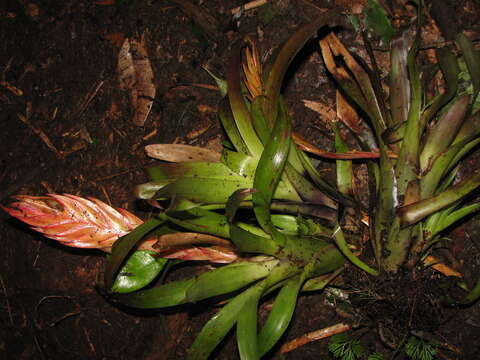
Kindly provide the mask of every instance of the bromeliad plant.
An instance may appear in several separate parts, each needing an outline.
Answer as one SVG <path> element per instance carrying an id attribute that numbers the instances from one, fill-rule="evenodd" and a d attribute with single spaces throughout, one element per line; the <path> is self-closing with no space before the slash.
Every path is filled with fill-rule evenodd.
<path id="1" fill-rule="evenodd" d="M 292 132 L 289 115 L 280 92 L 284 76 L 293 58 L 320 27 L 337 25 L 341 18 L 334 9 L 299 29 L 283 46 L 268 71 L 263 72 L 253 41 L 248 39 L 234 44 L 226 73 L 226 81 L 217 79 L 225 93 L 217 111 L 229 139 L 222 154 L 189 146 L 154 145 L 147 148 L 150 155 L 168 161 L 146 169 L 152 181 L 137 187 L 138 196 L 160 209 L 159 214 L 144 222 L 124 211 L 117 211 L 94 199 L 87 200 L 69 195 L 40 197 L 20 196 L 4 210 L 48 236 L 70 246 L 99 248 L 111 253 L 106 269 L 104 286 L 113 301 L 136 308 L 165 308 L 223 295 L 228 299 L 221 310 L 209 320 L 195 340 L 189 354 L 189 359 L 206 359 L 234 326 L 241 359 L 258 359 L 267 354 L 283 335 L 290 322 L 300 293 L 324 288 L 343 268 L 347 260 L 372 276 L 397 273 L 401 267 L 415 269 L 429 259 L 429 251 L 449 226 L 476 211 L 480 204 L 464 204 L 464 199 L 480 185 L 480 173 L 476 172 L 469 178 L 456 183 L 460 163 L 480 141 L 479 114 L 471 111 L 480 89 L 479 56 L 467 38 L 460 34 L 457 42 L 469 71 L 474 90 L 465 95 L 460 85 L 457 59 L 448 49 L 438 49 L 439 69 L 447 86 L 444 93 L 427 100 L 417 59 L 420 31 L 410 45 L 405 32 L 392 38 L 390 55 L 391 69 L 388 84 L 383 84 L 377 73 L 357 61 L 331 32 L 319 41 L 326 66 L 338 85 L 337 117 L 340 122 L 331 124 L 336 136 L 334 153 L 320 150 Z M 178 261 L 205 260 L 223 265 L 186 279 L 163 283 L 165 276 Z M 367 163 L 369 183 L 369 204 L 360 201 L 355 191 L 352 160 Z M 335 186 L 322 178 L 313 161 L 318 156 L 335 160 L 337 180 Z M 364 223 L 363 234 L 352 235 L 344 231 L 343 221 L 352 208 Z M 258 329 L 257 309 L 261 299 L 275 291 L 276 296 L 267 319 Z M 375 259 L 359 260 L 364 244 L 360 239 L 369 238 Z M 347 130 L 360 148 L 350 151 L 342 135 Z M 462 303 L 471 303 L 480 296 L 480 281 Z M 419 10 L 417 30 L 423 20 Z M 369 59 L 375 69 L 375 58 Z"/>

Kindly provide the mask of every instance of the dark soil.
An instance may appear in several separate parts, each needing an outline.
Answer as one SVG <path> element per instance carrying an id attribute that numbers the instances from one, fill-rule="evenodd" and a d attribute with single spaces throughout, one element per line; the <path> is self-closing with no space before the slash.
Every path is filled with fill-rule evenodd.
<path id="1" fill-rule="evenodd" d="M 367 1 L 280 0 L 245 13 L 235 21 L 229 11 L 243 1 L 207 0 L 138 1 L 50 0 L 4 0 L 0 5 L 0 199 L 3 204 L 13 194 L 67 193 L 98 198 L 114 206 L 126 208 L 144 218 L 148 217 L 148 208 L 135 202 L 132 187 L 146 180 L 142 168 L 151 162 L 142 151 L 146 144 L 179 142 L 219 149 L 223 133 L 215 112 L 221 94 L 211 89 L 214 83 L 202 65 L 222 77 L 230 44 L 248 34 L 258 37 L 261 57 L 268 60 L 274 51 L 298 26 L 334 4 L 342 6 L 347 13 L 355 6 Z M 1 212 L 0 227 L 3 242 L 0 269 L 0 353 L 6 359 L 183 359 L 195 336 L 215 310 L 214 304 L 204 304 L 165 311 L 138 311 L 116 307 L 106 301 L 95 288 L 104 266 L 104 258 L 100 252 L 66 248 L 42 237 Z M 432 290 L 436 275 L 430 274 L 413 282 L 386 281 L 364 287 L 365 281 L 357 283 L 360 290 L 369 289 L 368 299 L 353 295 L 352 299 L 360 307 L 372 309 L 358 318 L 360 328 L 381 319 L 383 335 L 408 327 L 431 333 L 452 348 L 442 349 L 443 359 L 477 359 L 480 352 L 480 302 L 467 309 L 444 309 L 438 301 L 441 295 Z M 297 131 L 314 142 L 330 147 L 332 134 L 318 118 L 318 114 L 303 106 L 303 99 L 333 104 L 334 94 L 320 57 L 314 45 L 301 52 L 285 87 L 286 97 Z M 144 128 L 133 125 L 129 97 L 118 86 L 117 57 L 124 37 L 140 38 L 143 34 L 153 70 L 156 98 Z M 300 298 L 294 321 L 283 341 L 291 340 L 308 332 L 341 322 L 352 321 L 325 303 L 325 295 L 317 294 Z M 450 41 L 452 31 L 467 31 L 470 36 L 478 39 L 480 6 L 475 0 L 451 1 L 444 8 L 432 1 L 432 13 L 445 39 Z M 470 285 L 478 276 L 480 254 L 478 238 L 480 223 L 476 217 L 453 233 L 447 259 L 468 259 L 458 264 Z M 271 358 L 300 359 L 326 359 L 328 340 L 320 340 L 283 355 L 273 354 Z M 237 359 L 235 343 L 232 336 L 215 355 L 219 359 Z M 368 350 L 387 351 L 373 331 L 362 337 Z M 401 318 L 396 325 L 393 305 L 400 306 Z M 386 0 L 389 6 L 401 8 L 399 0 Z M 423 289 L 428 290 L 426 299 L 415 301 Z M 349 35 L 345 35 L 354 48 L 360 45 Z M 409 323 L 412 311 L 416 313 L 415 324 Z M 437 31 L 427 38 L 439 40 Z M 193 12 L 185 4 L 197 6 Z"/>

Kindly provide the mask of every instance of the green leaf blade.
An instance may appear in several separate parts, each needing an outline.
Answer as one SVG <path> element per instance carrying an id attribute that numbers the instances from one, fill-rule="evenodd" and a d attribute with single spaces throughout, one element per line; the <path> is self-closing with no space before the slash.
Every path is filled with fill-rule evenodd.
<path id="1" fill-rule="evenodd" d="M 120 271 L 112 287 L 112 292 L 117 293 L 126 293 L 138 290 L 144 287 L 154 280 L 162 270 L 169 259 L 159 258 L 154 256 L 156 253 L 152 251 L 142 250 L 141 251 L 137 251 L 130 256 L 125 264 Z"/>

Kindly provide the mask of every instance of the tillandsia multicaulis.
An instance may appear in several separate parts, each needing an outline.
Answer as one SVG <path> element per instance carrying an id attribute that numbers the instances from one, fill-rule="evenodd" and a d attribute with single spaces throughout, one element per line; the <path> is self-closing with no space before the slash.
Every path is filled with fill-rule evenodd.
<path id="1" fill-rule="evenodd" d="M 123 208 L 116 209 L 97 199 L 91 197 L 87 199 L 69 194 L 50 194 L 46 196 L 34 196 L 18 195 L 14 197 L 16 201 L 2 208 L 12 216 L 30 225 L 32 229 L 41 233 L 45 236 L 59 242 L 64 245 L 72 247 L 98 249 L 110 254 L 112 245 L 121 237 L 129 233 L 144 222 L 140 219 Z M 164 258 L 173 258 L 187 260 L 207 260 L 212 262 L 227 263 L 237 260 L 238 256 L 234 251 L 230 242 L 217 237 L 205 234 L 183 232 L 179 234 L 165 234 L 153 235 L 142 240 L 137 246 L 137 250 L 146 250 L 160 254 Z M 208 244 L 212 247 L 201 247 L 200 244 Z"/>
<path id="2" fill-rule="evenodd" d="M 193 147 L 168 145 L 168 156 L 156 154 L 161 163 L 146 169 L 151 181 L 136 187 L 138 197 L 163 206 L 158 214 L 144 222 L 124 211 L 115 212 L 101 202 L 71 196 L 21 197 L 6 210 L 50 237 L 72 246 L 97 247 L 111 251 L 105 274 L 105 288 L 114 302 L 137 308 L 164 308 L 231 293 L 228 302 L 209 320 L 192 345 L 188 359 L 206 359 L 234 326 L 241 359 L 259 359 L 270 351 L 283 335 L 292 318 L 298 295 L 304 291 L 321 290 L 340 273 L 348 261 L 372 276 L 397 273 L 401 267 L 416 269 L 423 263 L 431 264 L 431 249 L 448 227 L 476 211 L 480 205 L 465 203 L 467 196 L 480 185 L 480 172 L 456 182 L 460 162 L 480 141 L 480 114 L 472 111 L 480 90 L 479 55 L 465 36 L 459 35 L 457 42 L 470 72 L 473 93 L 465 94 L 459 85 L 457 59 L 449 49 L 438 49 L 439 70 L 446 83 L 446 91 L 429 99 L 423 88 L 417 58 L 423 12 L 419 3 L 416 38 L 410 43 L 402 31 L 391 39 L 389 84 L 383 84 L 378 75 L 356 60 L 332 32 L 320 39 L 321 53 L 327 68 L 337 84 L 337 123 L 331 124 L 335 134 L 335 153 L 320 150 L 292 132 L 289 114 L 280 92 L 286 71 L 296 54 L 319 28 L 341 24 L 342 17 L 336 9 L 327 12 L 297 30 L 279 51 L 268 72 L 262 71 L 256 47 L 248 40 L 234 43 L 226 72 L 227 95 L 219 102 L 218 115 L 230 141 L 221 154 Z M 167 257 L 187 260 L 197 259 L 228 263 L 187 279 L 164 283 L 155 281 L 167 268 Z M 369 183 L 369 201 L 360 200 L 354 184 L 353 160 L 367 164 Z M 324 180 L 308 153 L 336 160 L 336 184 Z M 277 293 L 266 321 L 258 329 L 257 310 L 262 298 L 273 291 Z M 358 213 L 359 234 L 345 232 L 345 218 Z M 480 297 L 480 281 L 461 302 L 468 305 Z M 358 143 L 358 149 L 351 150 L 343 138 L 346 132 Z M 370 243 L 375 258 L 365 257 L 363 250 Z M 95 239 L 93 223 L 100 228 L 103 238 Z M 138 257 L 141 251 L 149 251 L 145 261 Z M 370 57 L 370 62 L 375 69 L 375 57 Z M 245 48 L 245 62 L 242 66 L 242 52 Z M 70 223 L 59 221 L 70 216 Z M 389 88 L 389 96 L 385 95 L 384 88 Z M 457 284 L 468 289 L 459 279 Z M 81 214 L 82 206 L 89 210 Z"/>

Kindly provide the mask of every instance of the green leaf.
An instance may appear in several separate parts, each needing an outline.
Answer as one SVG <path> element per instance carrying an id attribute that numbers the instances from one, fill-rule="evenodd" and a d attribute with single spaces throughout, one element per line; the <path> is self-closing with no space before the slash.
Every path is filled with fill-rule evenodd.
<path id="1" fill-rule="evenodd" d="M 233 46 L 227 68 L 226 75 L 228 86 L 228 98 L 235 122 L 237 128 L 250 154 L 254 157 L 260 157 L 263 149 L 263 145 L 254 130 L 250 113 L 246 105 L 241 89 L 240 65 L 241 59 L 241 50 L 245 44 L 243 40 Z"/>
<path id="2" fill-rule="evenodd" d="M 445 48 L 440 48 L 435 50 L 441 71 L 445 80 L 446 90 L 442 95 L 438 96 L 424 112 L 422 116 L 420 128 L 424 128 L 425 124 L 429 123 L 432 118 L 436 115 L 438 111 L 454 97 L 457 92 L 458 86 L 458 80 L 460 71 L 456 57 L 452 52 Z"/>
<path id="3" fill-rule="evenodd" d="M 256 263 L 247 261 L 234 263 L 203 273 L 196 277 L 194 285 L 187 290 L 187 301 L 194 302 L 211 297 L 231 292 L 239 289 L 255 281 L 267 276 L 274 267 L 278 264 L 278 260 L 271 260 Z"/>
<path id="4" fill-rule="evenodd" d="M 456 222 L 477 211 L 480 207 L 479 202 L 474 204 L 468 205 L 454 211 L 451 211 L 447 216 L 441 217 L 435 225 L 435 227 L 432 231 L 431 237 L 436 235 L 450 226 Z"/>
<path id="5" fill-rule="evenodd" d="M 329 274 L 327 274 L 312 278 L 306 281 L 301 290 L 302 291 L 317 291 L 322 290 L 336 277 L 344 270 L 344 268 L 340 268 Z"/>
<path id="6" fill-rule="evenodd" d="M 200 208 L 193 208 L 180 211 L 179 210 L 169 211 L 165 214 L 163 216 L 171 222 L 188 230 L 196 232 L 205 233 L 221 237 L 227 238 L 229 237 L 230 229 L 226 216 L 217 213 L 213 211 L 207 210 Z"/>
<path id="7" fill-rule="evenodd" d="M 240 189 L 235 191 L 229 198 L 226 204 L 225 209 L 225 214 L 230 224 L 233 221 L 236 213 L 241 204 L 245 199 L 257 190 L 250 188 L 247 189 Z"/>
<path id="8" fill-rule="evenodd" d="M 420 6 L 417 17 L 417 31 L 416 36 L 407 58 L 407 65 L 411 90 L 411 100 L 404 134 L 399 155 L 395 165 L 395 177 L 386 180 L 384 176 L 393 176 L 383 173 L 380 180 L 388 184 L 390 189 L 385 193 L 381 191 L 377 196 L 381 197 L 390 194 L 390 190 L 395 190 L 394 208 L 386 208 L 384 216 L 391 216 L 391 211 L 400 205 L 397 201 L 407 204 L 420 200 L 421 188 L 418 181 L 419 156 L 421 135 L 423 131 L 420 126 L 422 103 L 423 102 L 419 67 L 416 58 L 420 42 L 420 31 L 423 21 L 422 10 Z M 383 248 L 388 255 L 384 256 L 383 263 L 384 268 L 395 273 L 398 268 L 407 258 L 412 239 L 410 235 L 411 229 L 400 230 L 400 220 L 396 216 L 386 229 L 388 234 Z M 390 166 L 382 150 L 381 165 L 382 171 L 391 172 L 384 166 Z M 381 253 L 376 248 L 377 261 Z M 380 239 L 376 239 L 376 245 L 379 246 Z M 392 187 L 391 181 L 395 182 Z"/>
<path id="9" fill-rule="evenodd" d="M 254 206 L 254 211 L 257 219 L 262 228 L 268 233 L 272 233 L 276 231 L 271 222 L 270 211 L 270 207 L 273 195 L 282 176 L 284 168 L 290 148 L 290 129 L 291 125 L 287 117 L 286 110 L 282 102 L 280 105 L 281 110 L 274 127 L 269 141 L 265 147 L 256 170 L 254 179 L 253 186 L 257 191 L 252 195 L 252 199 Z"/>
<path id="10" fill-rule="evenodd" d="M 400 35 L 395 37 L 391 43 L 390 60 L 391 64 L 390 79 L 390 108 L 392 114 L 393 124 L 397 126 L 407 121 L 408 111 L 410 100 L 410 85 L 408 77 L 407 64 L 408 49 L 407 32 L 405 31 Z"/>
<path id="11" fill-rule="evenodd" d="M 414 224 L 428 216 L 452 204 L 468 195 L 472 191 L 476 189 L 480 184 L 480 173 L 477 172 L 472 176 L 453 186 L 433 197 L 408 205 L 402 207 L 397 210 L 402 226 L 408 226 Z"/>
<path id="12" fill-rule="evenodd" d="M 223 163 L 217 162 L 216 163 L 210 162 L 183 162 L 179 163 L 164 163 L 146 168 L 146 170 L 151 180 L 159 182 L 166 181 L 173 181 L 178 179 L 191 178 L 198 178 L 221 179 L 231 176 L 239 175 Z"/>
<path id="13" fill-rule="evenodd" d="M 126 294 L 117 294 L 113 296 L 113 300 L 128 306 L 139 308 L 161 308 L 174 306 L 190 302 L 196 302 L 211 297 L 232 292 L 256 280 L 266 277 L 274 267 L 278 264 L 278 260 L 267 260 L 265 261 L 256 263 L 252 262 L 239 262 L 218 268 L 188 279 L 176 281 L 149 289 Z"/>
<path id="14" fill-rule="evenodd" d="M 321 191 L 308 180 L 305 176 L 300 173 L 288 162 L 285 167 L 285 173 L 297 192 L 302 198 L 305 202 L 317 205 L 322 205 L 327 207 L 331 209 L 336 209 L 337 205 L 335 201 Z"/>
<path id="15" fill-rule="evenodd" d="M 195 282 L 194 277 L 189 279 L 176 281 L 149 289 L 126 294 L 115 294 L 112 299 L 116 302 L 132 307 L 138 308 L 151 309 L 169 307 L 187 303 L 187 291 Z"/>
<path id="16" fill-rule="evenodd" d="M 202 66 L 203 69 L 213 78 L 217 85 L 221 94 L 222 98 L 227 94 L 227 90 L 228 88 L 226 80 L 223 79 L 218 77 L 209 70 L 207 66 Z"/>
<path id="17" fill-rule="evenodd" d="M 153 218 L 148 220 L 136 228 L 131 232 L 115 242 L 112 248 L 112 254 L 107 263 L 105 273 L 105 286 L 108 292 L 110 291 L 114 283 L 118 271 L 123 264 L 126 257 L 139 241 L 147 234 L 162 224 L 165 221 L 157 218 Z"/>
<path id="18" fill-rule="evenodd" d="M 474 89 L 473 96 L 473 100 L 475 101 L 480 91 L 480 51 L 476 50 L 472 42 L 462 33 L 457 35 L 456 41 L 457 45 L 461 48 L 471 79 Z"/>
<path id="19" fill-rule="evenodd" d="M 296 305 L 298 294 L 303 283 L 303 280 L 299 275 L 287 281 L 285 285 L 281 289 L 275 300 L 275 301 L 267 319 L 258 336 L 259 350 L 260 357 L 266 354 L 279 340 L 287 328 L 293 315 Z"/>
<path id="20" fill-rule="evenodd" d="M 250 152 L 247 146 L 244 141 L 240 132 L 237 127 L 230 105 L 227 98 L 223 98 L 220 102 L 218 106 L 218 115 L 228 137 L 231 142 L 236 150 L 244 154 L 249 154 Z"/>
<path id="21" fill-rule="evenodd" d="M 376 0 L 369 0 L 367 8 L 365 10 L 365 16 L 366 14 L 365 22 L 366 26 L 374 31 L 378 35 L 381 37 L 384 42 L 388 43 L 395 32 L 389 20 L 381 6 L 380 6 Z"/>
<path id="22" fill-rule="evenodd" d="M 480 142 L 480 138 L 470 141 L 468 137 L 452 145 L 443 153 L 436 158 L 431 167 L 421 180 L 421 198 L 424 199 L 433 196 L 437 191 L 440 182 L 457 164 L 466 154 Z"/>
<path id="23" fill-rule="evenodd" d="M 356 15 L 350 15 L 347 17 L 349 21 L 353 27 L 353 28 L 355 32 L 359 32 L 361 29 L 361 25 L 359 17 Z"/>
<path id="24" fill-rule="evenodd" d="M 298 235 L 299 233 L 299 226 L 297 221 L 297 217 L 295 216 L 284 214 L 273 214 L 271 217 L 273 224 L 277 227 L 281 229 L 286 232 L 288 232 L 294 235 Z"/>
<path id="25" fill-rule="evenodd" d="M 449 147 L 456 137 L 465 119 L 469 103 L 470 96 L 464 95 L 455 100 L 451 107 L 440 118 L 434 126 L 430 128 L 424 142 L 424 146 L 422 151 L 420 154 L 420 165 L 423 170 L 427 169 L 433 159 Z"/>
<path id="26" fill-rule="evenodd" d="M 230 236 L 231 240 L 237 247 L 241 252 L 250 253 L 259 253 L 269 255 L 273 255 L 277 254 L 280 248 L 279 248 L 278 244 L 269 237 L 268 238 L 251 232 L 233 223 L 230 228 L 231 229 Z"/>
<path id="27" fill-rule="evenodd" d="M 153 182 L 142 184 L 137 187 L 137 195 L 143 199 L 152 199 L 162 200 L 175 198 L 176 199 L 182 199 L 201 204 L 215 204 L 226 203 L 230 195 L 237 190 L 243 188 L 251 188 L 253 184 L 251 179 L 233 174 L 222 179 L 208 178 L 189 178 L 179 179 L 170 183 L 160 182 Z M 279 186 L 274 198 L 291 201 L 295 201 L 299 198 L 294 191 L 283 186 Z"/>
<path id="28" fill-rule="evenodd" d="M 459 303 L 463 305 L 468 305 L 472 304 L 477 301 L 480 297 L 480 279 L 479 279 L 474 287 L 466 296 L 466 297 Z"/>
<path id="29" fill-rule="evenodd" d="M 347 244 L 341 228 L 337 222 L 334 232 L 333 230 L 332 238 L 334 236 L 335 242 L 342 253 L 345 257 L 355 265 L 361 269 L 372 275 L 376 276 L 380 275 L 378 271 L 372 268 L 363 262 L 356 256 L 352 253 Z"/>
<path id="30" fill-rule="evenodd" d="M 336 188 L 323 179 L 319 172 L 313 165 L 309 157 L 303 152 L 299 152 L 299 158 L 304 168 L 316 186 L 320 189 L 324 191 L 331 197 L 344 205 L 352 207 L 356 206 L 353 200 L 344 196 L 338 192 Z"/>
<path id="31" fill-rule="evenodd" d="M 244 305 L 248 300 L 258 292 L 263 291 L 264 282 L 259 282 L 235 297 L 214 316 L 209 320 L 198 335 L 189 351 L 188 360 L 207 360 L 210 355 L 216 347 L 222 340 L 234 325 L 240 316 Z"/>
<path id="32" fill-rule="evenodd" d="M 348 160 L 336 160 L 337 186 L 341 194 L 347 197 L 350 197 L 354 195 L 353 184 L 353 172 L 352 161 Z M 348 147 L 345 143 L 341 137 L 338 127 L 334 127 L 335 135 L 335 145 L 337 153 L 343 153 L 349 151 Z"/>
<path id="33" fill-rule="evenodd" d="M 135 252 L 129 257 L 116 278 L 111 291 L 115 293 L 126 293 L 135 291 L 148 285 L 151 281 L 155 279 L 164 267 L 164 266 L 169 259 L 159 258 L 154 251 L 141 250 Z"/>
<path id="34" fill-rule="evenodd" d="M 262 290 L 260 287 L 259 290 L 253 293 L 245 303 L 242 309 L 241 314 L 238 318 L 237 325 L 237 340 L 239 352 L 241 360 L 257 360 L 260 358 L 258 350 L 257 331 L 257 311 L 259 298 L 262 294 Z"/>
<path id="35" fill-rule="evenodd" d="M 291 62 L 297 53 L 314 34 L 320 28 L 326 25 L 333 26 L 337 24 L 341 18 L 339 13 L 339 9 L 333 9 L 319 15 L 311 22 L 303 26 L 294 33 L 281 48 L 276 58 L 269 73 L 265 88 L 265 92 L 268 97 L 268 101 L 264 109 L 267 121 L 272 127 L 275 122 L 275 118 L 277 114 L 277 107 L 281 88 L 285 74 Z"/>
<path id="36" fill-rule="evenodd" d="M 237 174 L 244 177 L 253 179 L 255 171 L 257 167 L 258 163 L 258 159 L 245 154 L 239 152 L 235 152 L 227 150 L 223 150 L 221 161 L 232 171 Z"/>

